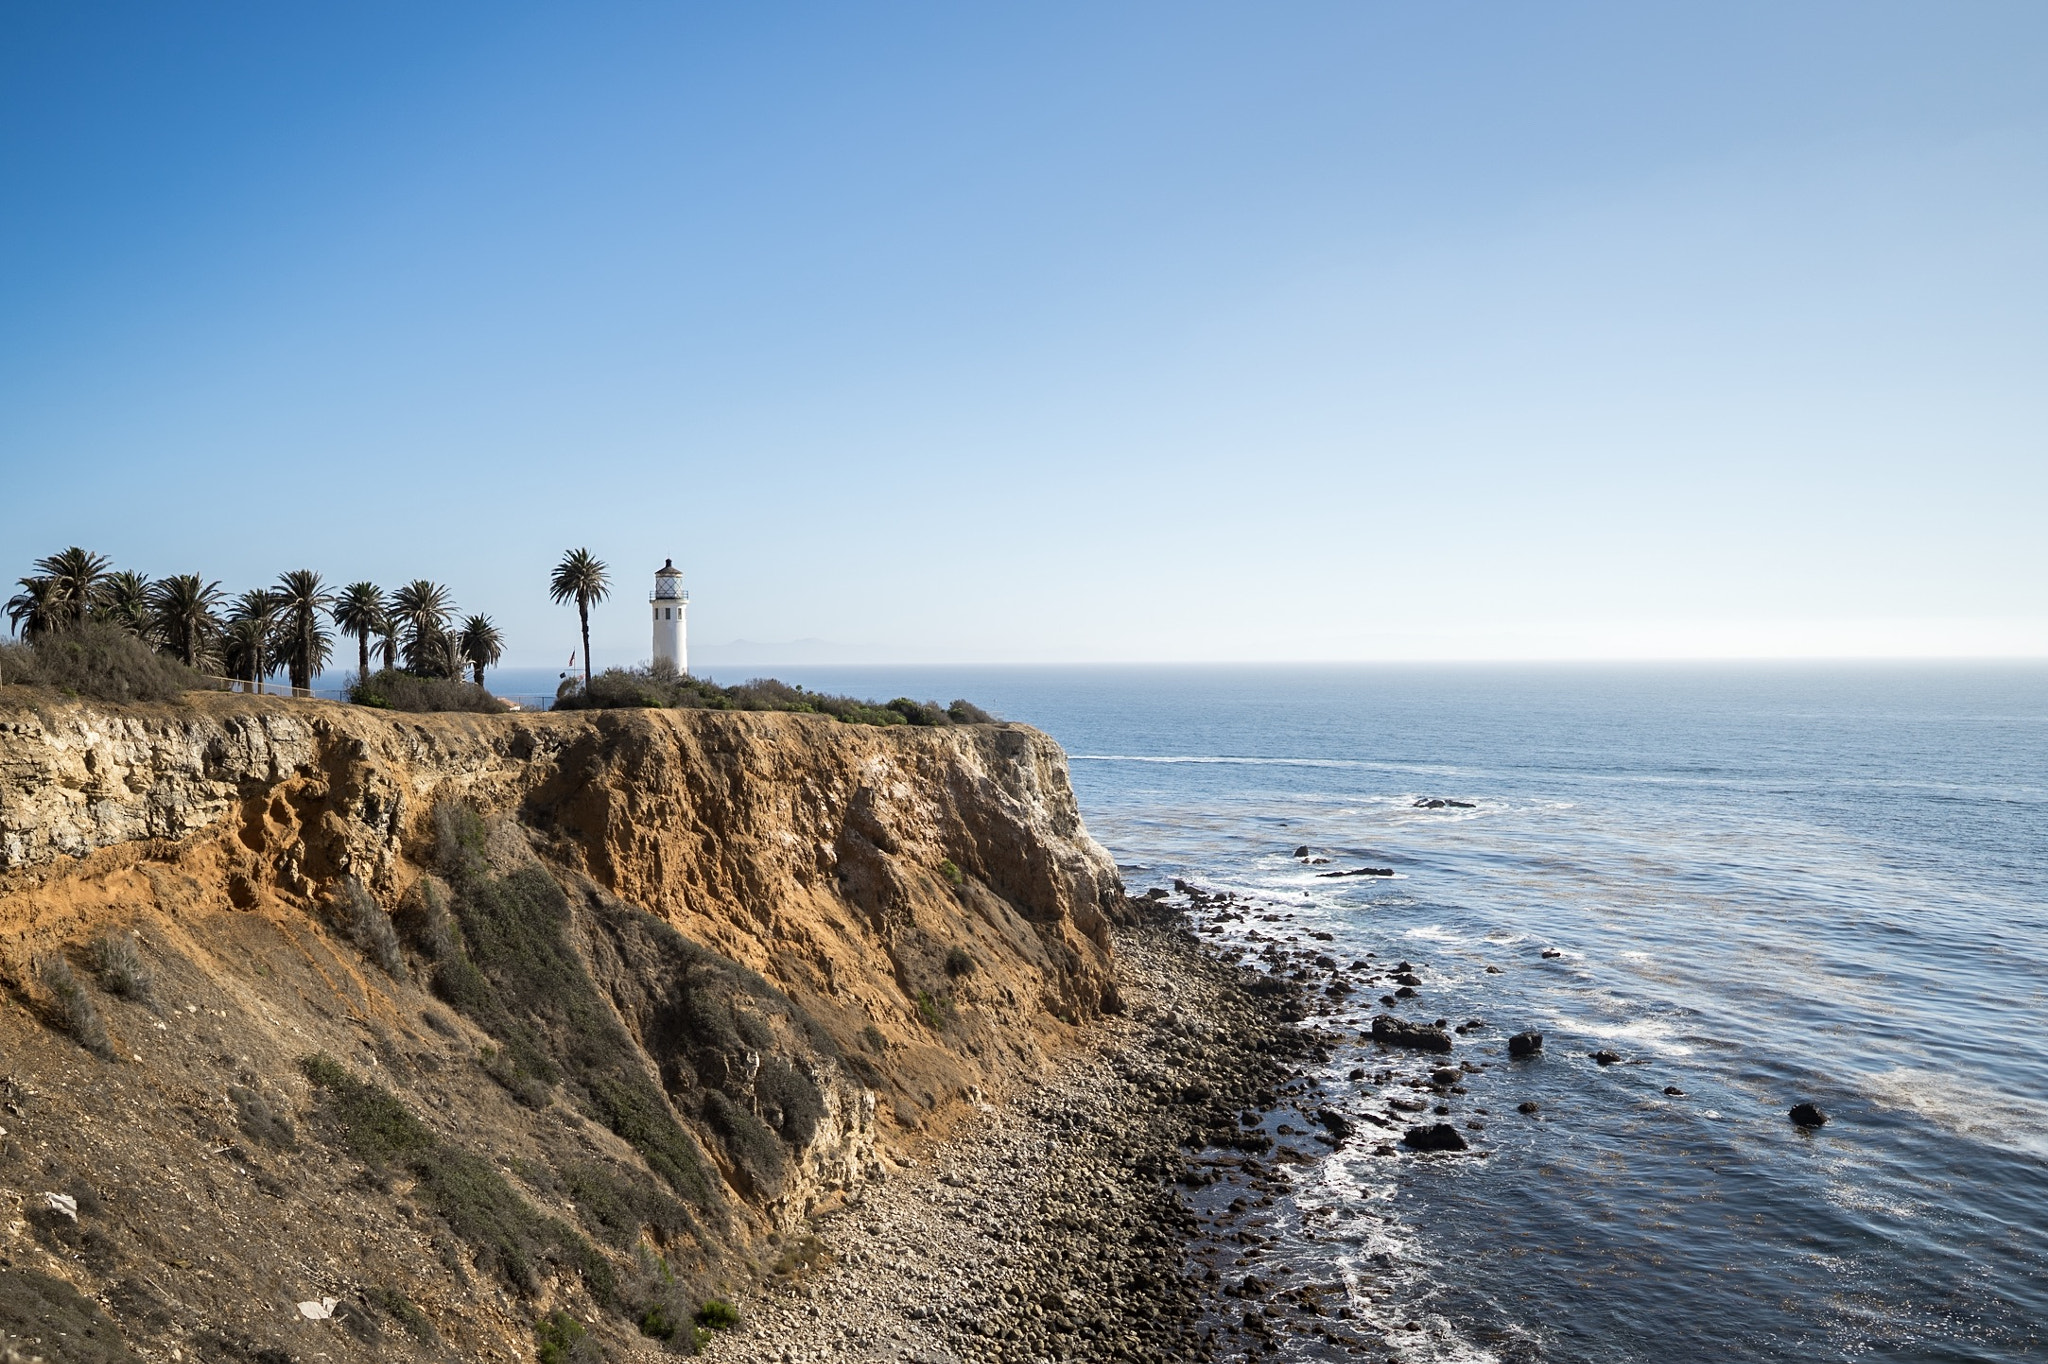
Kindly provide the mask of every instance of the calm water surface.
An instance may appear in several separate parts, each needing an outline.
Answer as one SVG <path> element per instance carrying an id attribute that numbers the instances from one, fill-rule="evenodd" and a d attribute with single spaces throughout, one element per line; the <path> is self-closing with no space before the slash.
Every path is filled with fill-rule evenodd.
<path id="1" fill-rule="evenodd" d="M 1425 969 L 1418 1017 L 1485 1018 L 1495 1028 L 1458 1052 L 1489 1063 L 1456 1116 L 1487 1106 L 1483 1159 L 1376 1159 L 1357 1141 L 1298 1178 L 1281 1226 L 1314 1228 L 1280 1253 L 1297 1278 L 1352 1285 L 1363 1320 L 1419 1322 L 1399 1339 L 1402 1358 L 1647 1360 L 1651 1358 L 2005 1360 L 2048 1357 L 2048 670 L 2037 668 L 780 669 L 791 681 L 867 695 L 966 696 L 1050 731 L 1068 750 L 1084 814 L 1137 890 L 1178 876 L 1252 897 L 1293 919 L 1255 926 L 1335 935 L 1331 953 L 1409 957 Z M 1393 866 L 1394 880 L 1322 880 L 1289 855 L 1305 842 L 1339 866 Z M 1547 1034 L 1543 1060 L 1507 1065 L 1497 1035 L 1526 1026 Z M 1784 1115 L 1800 1099 L 1816 1100 L 1834 1119 L 1816 1134 L 1796 1130 Z M 1345 1097 L 1355 1048 L 1325 1075 L 1330 1095 Z M 1423 795 L 1472 801 L 1472 810 L 1416 810 Z M 1296 1342 L 1295 1358 L 1339 1357 L 1326 1346 Z M 1626 1059 L 1603 1069 L 1587 1056 L 1602 1047 Z"/>

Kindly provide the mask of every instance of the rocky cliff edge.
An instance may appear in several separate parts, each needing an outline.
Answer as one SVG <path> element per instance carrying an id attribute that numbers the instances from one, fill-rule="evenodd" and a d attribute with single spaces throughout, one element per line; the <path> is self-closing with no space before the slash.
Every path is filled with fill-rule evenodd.
<path id="1" fill-rule="evenodd" d="M 1113 863 L 1083 829 L 1057 744 L 1021 725 L 872 729 L 805 715 L 659 711 L 500 716 L 398 715 L 303 700 L 195 696 L 192 705 L 118 708 L 32 699 L 0 692 L 0 1101 L 0 1341 L 102 1335 L 105 1359 L 528 1358 L 543 1343 L 619 1359 L 689 1348 L 702 1303 L 749 1276 L 801 1274 L 831 1252 L 808 1233 L 809 1219 L 939 1135 L 960 1112 L 1033 1075 L 1071 1029 L 1120 1006 L 1109 978 L 1107 919 L 1125 904 Z"/>

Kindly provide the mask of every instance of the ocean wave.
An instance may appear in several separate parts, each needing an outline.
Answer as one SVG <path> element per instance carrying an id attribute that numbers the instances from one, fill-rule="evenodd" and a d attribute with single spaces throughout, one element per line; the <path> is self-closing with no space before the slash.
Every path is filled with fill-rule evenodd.
<path id="1" fill-rule="evenodd" d="M 1898 1066 L 1887 1071 L 1858 1078 L 1855 1083 L 1860 1093 L 1884 1108 L 1911 1113 L 1950 1132 L 1993 1146 L 2048 1159 L 2048 1102 L 1996 1091 L 1982 1082 L 1940 1072 Z"/>
<path id="2" fill-rule="evenodd" d="M 1694 1049 L 1689 1043 L 1673 1040 L 1679 1031 L 1674 1024 L 1657 1019 L 1640 1019 L 1617 1022 L 1587 1020 L 1566 1015 L 1557 1015 L 1555 1025 L 1555 1031 L 1581 1034 L 1605 1041 L 1623 1041 L 1647 1048 L 1665 1056 L 1687 1056 L 1693 1054 Z"/>

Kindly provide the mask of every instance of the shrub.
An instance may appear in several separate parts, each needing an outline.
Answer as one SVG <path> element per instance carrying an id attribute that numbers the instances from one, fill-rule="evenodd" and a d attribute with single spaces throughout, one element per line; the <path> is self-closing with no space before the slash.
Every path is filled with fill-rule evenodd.
<path id="1" fill-rule="evenodd" d="M 756 1194 L 771 1195 L 780 1189 L 787 1167 L 786 1155 L 781 1140 L 759 1118 L 717 1089 L 708 1089 L 703 1094 L 703 1113 L 707 1124 L 717 1136 L 744 1180 Z"/>
<path id="2" fill-rule="evenodd" d="M 639 1329 L 644 1336 L 666 1342 L 672 1340 L 679 1328 L 679 1324 L 671 1320 L 665 1304 L 658 1303 L 651 1306 L 642 1313 L 638 1323 Z"/>
<path id="3" fill-rule="evenodd" d="M 517 1291 L 530 1294 L 538 1285 L 531 1263 L 537 1255 L 559 1254 L 577 1268 L 594 1299 L 609 1303 L 618 1290 L 612 1269 L 579 1233 L 559 1219 L 544 1216 L 527 1204 L 489 1161 L 441 1142 L 401 1101 L 378 1085 L 352 1077 L 341 1064 L 323 1053 L 301 1058 L 301 1071 L 327 1095 L 326 1119 L 339 1145 L 372 1171 L 380 1174 L 393 1164 L 400 1164 L 415 1178 L 415 1197 L 441 1215 L 455 1234 L 477 1252 L 480 1262 L 492 1264 Z"/>
<path id="4" fill-rule="evenodd" d="M 862 1031 L 862 1038 L 866 1045 L 877 1054 L 886 1054 L 888 1043 L 885 1035 L 874 1024 L 870 1023 L 863 1026 Z"/>
<path id="5" fill-rule="evenodd" d="M 957 1009 L 952 999 L 945 995 L 935 996 L 921 989 L 915 996 L 915 1005 L 919 1016 L 926 1025 L 936 1030 L 948 1027 L 957 1021 Z"/>
<path id="6" fill-rule="evenodd" d="M 953 723 L 946 709 L 933 702 L 918 702 L 906 697 L 898 697 L 887 703 L 888 708 L 900 715 L 910 724 L 921 726 L 945 726 Z"/>
<path id="7" fill-rule="evenodd" d="M 604 1358 L 580 1323 L 568 1311 L 557 1310 L 539 1321 L 536 1327 L 538 1364 L 583 1364 L 586 1360 L 596 1364 Z"/>
<path id="8" fill-rule="evenodd" d="M 505 713 L 506 705 L 484 688 L 468 681 L 418 676 L 397 670 L 387 669 L 349 686 L 348 699 L 356 704 L 405 712 L 460 712 Z"/>
<path id="9" fill-rule="evenodd" d="M 487 831 L 478 812 L 463 803 L 445 802 L 434 811 L 440 866 L 453 888 L 453 921 L 434 931 L 438 941 L 435 986 L 445 1000 L 498 1039 L 503 1057 L 486 1068 L 517 1096 L 568 1081 L 586 1112 L 636 1148 L 654 1171 L 678 1193 L 707 1205 L 715 1194 L 696 1144 L 676 1121 L 658 1087 L 631 1061 L 635 1049 L 566 937 L 571 905 L 559 884 L 539 867 L 525 867 L 502 877 L 493 875 L 482 853 Z"/>
<path id="10" fill-rule="evenodd" d="M 943 878 L 953 885 L 958 886 L 964 883 L 964 875 L 956 863 L 949 859 L 944 859 L 938 865 L 937 869 Z"/>
<path id="11" fill-rule="evenodd" d="M 948 949 L 944 961 L 944 969 L 948 975 L 956 978 L 971 974 L 977 969 L 977 962 L 969 953 L 959 946 L 954 946 Z"/>
<path id="12" fill-rule="evenodd" d="M 154 650 L 136 636 L 111 623 L 89 621 L 39 636 L 32 644 L 0 646 L 0 683 L 47 688 L 69 694 L 114 702 L 172 701 L 187 691 L 216 685 Z"/>
<path id="13" fill-rule="evenodd" d="M 109 993 L 147 1004 L 153 1000 L 153 978 L 141 954 L 135 935 L 109 932 L 94 941 L 90 952 L 93 969 L 101 987 Z"/>
<path id="14" fill-rule="evenodd" d="M 388 1287 L 372 1286 L 365 1291 L 365 1297 L 395 1319 L 424 1346 L 437 1347 L 441 1343 L 438 1332 L 431 1321 L 404 1293 Z"/>
<path id="15" fill-rule="evenodd" d="M 671 666 L 658 665 L 648 668 L 610 669 L 593 677 L 587 687 L 571 686 L 556 698 L 555 709 L 632 708 L 674 708 L 811 713 L 828 715 L 844 723 L 890 726 L 908 724 L 927 726 L 990 722 L 991 715 L 967 702 L 958 700 L 948 707 L 899 697 L 885 705 L 846 696 L 812 691 L 771 678 L 753 678 L 729 687 L 676 672 Z"/>
<path id="16" fill-rule="evenodd" d="M 403 982 L 407 977 L 401 946 L 391 921 L 360 881 L 352 876 L 343 880 L 334 908 L 352 940 L 362 952 L 396 980 Z"/>
<path id="17" fill-rule="evenodd" d="M 711 1330 L 723 1330 L 738 1325 L 740 1318 L 737 1309 L 726 1300 L 714 1298 L 705 1301 L 696 1314 L 696 1320 L 699 1325 Z"/>
<path id="18" fill-rule="evenodd" d="M 66 958 L 61 953 L 48 955 L 37 964 L 37 976 L 50 995 L 54 1014 L 58 1022 L 79 1044 L 97 1055 L 110 1058 L 113 1054 L 111 1042 L 86 987 L 78 979 Z"/>
<path id="19" fill-rule="evenodd" d="M 695 1222 L 685 1205 L 642 1177 L 594 1163 L 576 1162 L 562 1169 L 563 1190 L 576 1206 L 585 1225 L 617 1248 L 629 1248 L 641 1239 L 644 1230 L 651 1229 L 660 1243 L 695 1229 Z"/>

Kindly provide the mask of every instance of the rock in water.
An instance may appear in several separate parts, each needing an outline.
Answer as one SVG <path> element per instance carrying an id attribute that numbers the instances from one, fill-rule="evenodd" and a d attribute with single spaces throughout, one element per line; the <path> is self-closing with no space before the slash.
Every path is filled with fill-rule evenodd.
<path id="1" fill-rule="evenodd" d="M 1420 1126 L 1408 1129 L 1403 1138 L 1404 1144 L 1418 1151 L 1437 1152 L 1455 1152 L 1469 1149 L 1468 1143 L 1451 1123 L 1437 1123 L 1426 1127 Z"/>
<path id="2" fill-rule="evenodd" d="M 1817 1128 L 1826 1124 L 1829 1120 L 1824 1111 L 1811 1102 L 1801 1102 L 1793 1107 L 1789 1113 L 1791 1121 L 1802 1128 Z"/>
<path id="3" fill-rule="evenodd" d="M 1294 850 L 1293 855 L 1296 858 L 1306 858 L 1311 855 L 1308 845 L 1300 845 Z"/>
<path id="4" fill-rule="evenodd" d="M 1517 1111 L 1526 1115 L 1532 1115 L 1540 1111 L 1540 1104 L 1533 1100 L 1526 1100 L 1517 1105 Z"/>
<path id="5" fill-rule="evenodd" d="M 1664 1095 L 1672 1097 L 1684 1097 L 1687 1093 L 1681 1088 L 1674 1085 L 1667 1085 L 1663 1090 Z"/>
<path id="6" fill-rule="evenodd" d="M 1590 1054 L 1596 1063 L 1604 1067 L 1619 1063 L 1623 1058 L 1617 1053 L 1608 1049 L 1602 1049 Z"/>
<path id="7" fill-rule="evenodd" d="M 1543 1034 L 1530 1030 L 1515 1034 L 1508 1039 L 1508 1050 L 1511 1057 L 1520 1058 L 1532 1056 L 1541 1052 L 1543 1044 Z"/>
<path id="8" fill-rule="evenodd" d="M 1373 1017 L 1371 1029 L 1372 1040 L 1378 1044 L 1424 1051 L 1448 1053 L 1452 1050 L 1452 1041 L 1445 1030 L 1436 1026 L 1410 1023 L 1388 1014 L 1380 1014 Z"/>

